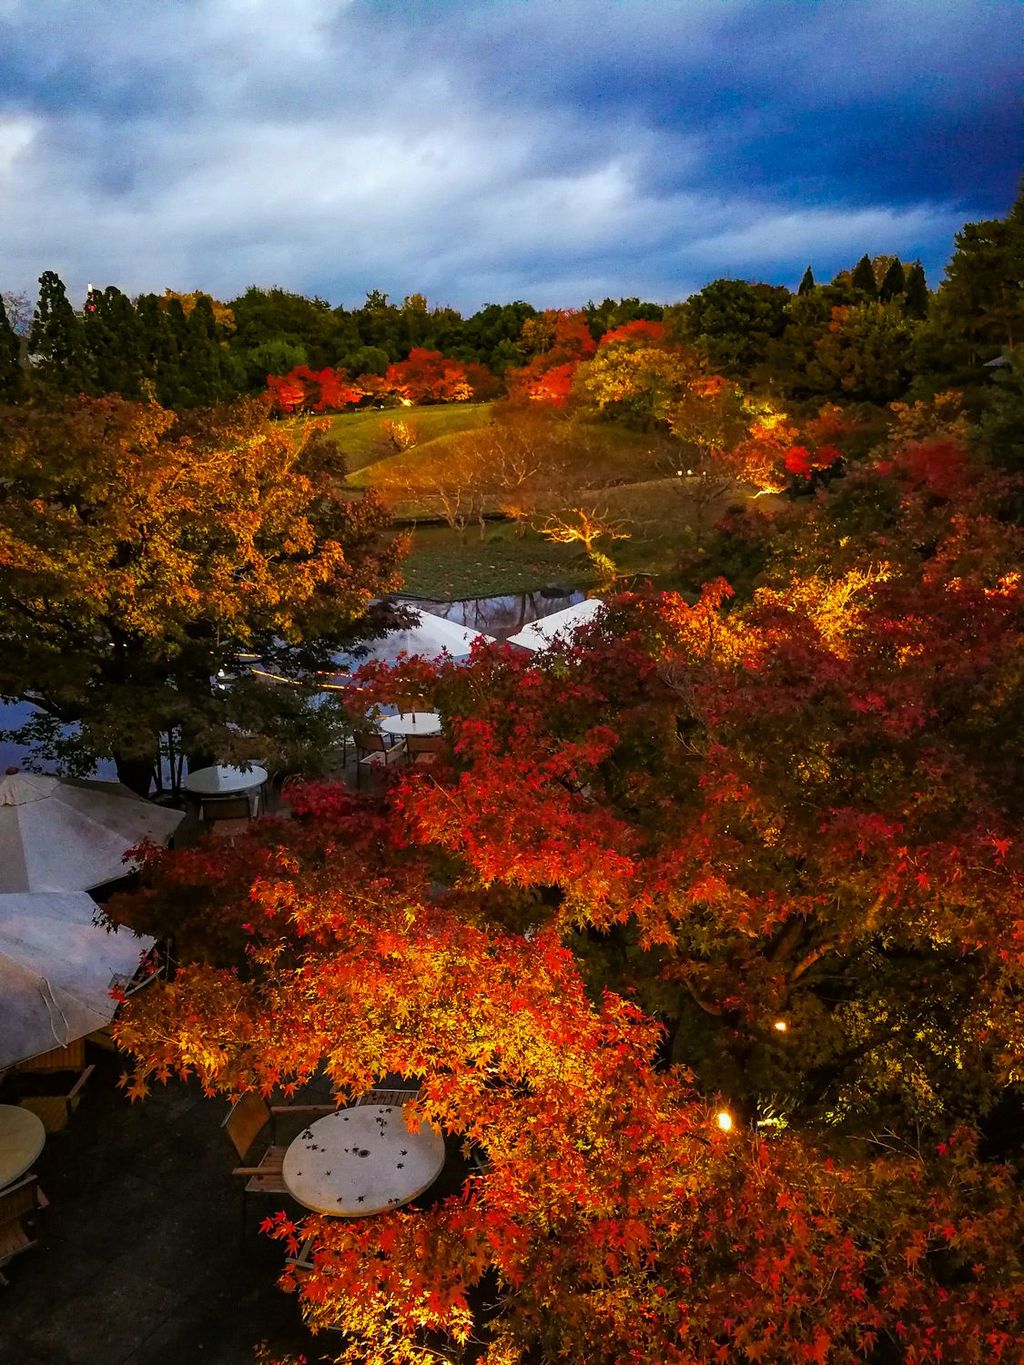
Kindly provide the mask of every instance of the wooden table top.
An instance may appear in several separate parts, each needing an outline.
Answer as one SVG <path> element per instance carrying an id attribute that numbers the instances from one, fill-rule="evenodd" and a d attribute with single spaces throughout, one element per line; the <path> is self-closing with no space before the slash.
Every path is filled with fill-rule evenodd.
<path id="1" fill-rule="evenodd" d="M 0 1188 L 12 1183 L 29 1170 L 43 1150 L 46 1135 L 43 1123 L 35 1114 L 18 1106 L 0 1105 Z"/>

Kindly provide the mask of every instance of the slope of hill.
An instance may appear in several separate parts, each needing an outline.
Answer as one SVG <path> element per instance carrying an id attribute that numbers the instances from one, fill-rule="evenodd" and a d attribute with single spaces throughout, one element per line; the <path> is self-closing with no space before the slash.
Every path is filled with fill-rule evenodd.
<path id="1" fill-rule="evenodd" d="M 411 408 L 367 409 L 334 415 L 330 419 L 329 433 L 335 439 L 345 456 L 350 474 L 379 461 L 393 451 L 384 426 L 387 422 L 404 423 L 416 433 L 418 443 L 428 443 L 441 436 L 486 425 L 490 417 L 491 403 L 466 403 Z"/>

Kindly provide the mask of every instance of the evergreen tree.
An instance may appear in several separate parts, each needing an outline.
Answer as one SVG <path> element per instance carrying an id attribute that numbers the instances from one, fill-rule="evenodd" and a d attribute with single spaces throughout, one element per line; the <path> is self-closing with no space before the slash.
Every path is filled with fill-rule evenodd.
<path id="1" fill-rule="evenodd" d="M 903 304 L 905 313 L 908 317 L 919 320 L 926 318 L 929 309 L 930 297 L 923 268 L 919 262 L 914 262 L 906 272 Z"/>
<path id="2" fill-rule="evenodd" d="M 224 396 L 221 356 L 212 304 L 208 296 L 200 295 L 186 321 L 184 340 L 181 356 L 182 367 L 183 401 L 186 406 L 208 406 L 221 400 Z"/>
<path id="3" fill-rule="evenodd" d="M 69 303 L 63 283 L 54 271 L 45 271 L 40 278 L 40 292 L 29 339 L 30 352 L 35 356 L 40 376 L 65 393 L 91 392 L 92 381 L 82 322 Z"/>
<path id="4" fill-rule="evenodd" d="M 172 320 L 171 308 L 162 306 L 157 296 L 148 293 L 138 299 L 136 305 L 139 333 L 139 341 L 144 379 L 152 385 L 154 394 L 160 406 L 174 409 L 182 405 L 181 342 Z M 174 299 L 173 303 L 180 326 L 180 336 L 184 335 L 185 321 L 180 302 Z"/>
<path id="5" fill-rule="evenodd" d="M 20 397 L 23 385 L 23 378 L 20 360 L 20 341 L 10 322 L 2 299 L 0 299 L 0 402 L 14 402 Z"/>
<path id="6" fill-rule="evenodd" d="M 853 272 L 852 284 L 855 289 L 872 297 L 876 296 L 877 286 L 874 271 L 869 257 L 865 254 L 858 262 Z"/>
<path id="7" fill-rule="evenodd" d="M 948 265 L 936 301 L 943 322 L 968 345 L 975 360 L 991 358 L 1001 350 L 1012 349 L 1024 337 L 1024 193 L 1023 189 L 1006 219 L 967 224 L 956 236 L 956 249 Z"/>
<path id="8" fill-rule="evenodd" d="M 881 302 L 886 303 L 890 302 L 896 297 L 903 294 L 906 288 L 906 279 L 903 264 L 897 257 L 888 267 L 882 280 L 879 292 L 879 298 Z"/>
<path id="9" fill-rule="evenodd" d="M 127 398 L 139 398 L 142 391 L 143 365 L 139 319 L 129 299 L 116 287 L 108 286 L 104 291 L 91 290 L 86 304 L 83 330 L 97 391 L 104 394 L 117 393 Z"/>
<path id="10" fill-rule="evenodd" d="M 803 296 L 812 293 L 816 287 L 816 283 L 813 274 L 811 266 L 808 265 L 801 280 L 798 290 L 798 296 Z"/>

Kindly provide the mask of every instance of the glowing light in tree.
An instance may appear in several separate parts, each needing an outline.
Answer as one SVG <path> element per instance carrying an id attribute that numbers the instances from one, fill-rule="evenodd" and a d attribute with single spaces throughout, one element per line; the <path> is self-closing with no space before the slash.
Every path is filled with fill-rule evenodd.
<path id="1" fill-rule="evenodd" d="M 734 1122 L 732 1116 L 728 1111 L 723 1109 L 717 1112 L 716 1116 L 716 1121 L 717 1125 L 721 1131 L 727 1133 L 732 1130 Z"/>

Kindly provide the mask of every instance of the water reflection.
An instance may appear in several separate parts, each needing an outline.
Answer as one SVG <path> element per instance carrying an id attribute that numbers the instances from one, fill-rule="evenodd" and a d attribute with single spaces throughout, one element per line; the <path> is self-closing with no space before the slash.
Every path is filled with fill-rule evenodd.
<path id="1" fill-rule="evenodd" d="M 583 601 L 586 595 L 583 591 L 561 587 L 548 587 L 528 592 L 501 596 L 441 602 L 425 599 L 403 599 L 424 610 L 500 640 L 505 640 L 516 634 L 531 622 Z"/>

